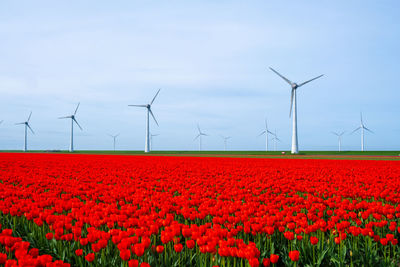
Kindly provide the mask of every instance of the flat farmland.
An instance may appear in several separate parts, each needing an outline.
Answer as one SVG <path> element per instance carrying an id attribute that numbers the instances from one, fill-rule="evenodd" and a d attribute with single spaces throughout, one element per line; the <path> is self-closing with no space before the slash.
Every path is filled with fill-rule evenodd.
<path id="1" fill-rule="evenodd" d="M 27 266 L 307 266 L 399 266 L 400 166 L 396 160 L 337 160 L 329 159 L 218 157 L 166 156 L 63 154 L 40 153 L 0 153 L 0 264 Z"/>

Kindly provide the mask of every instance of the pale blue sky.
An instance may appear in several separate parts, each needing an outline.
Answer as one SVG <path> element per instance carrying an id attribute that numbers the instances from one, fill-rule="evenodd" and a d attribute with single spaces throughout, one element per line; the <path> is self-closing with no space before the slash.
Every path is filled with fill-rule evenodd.
<path id="1" fill-rule="evenodd" d="M 263 122 L 266 115 L 272 130 L 276 129 L 281 142 L 277 149 L 290 149 L 291 133 L 291 121 L 289 117 L 290 87 L 268 69 L 270 65 L 293 81 L 301 82 L 322 73 L 326 76 L 298 89 L 298 121 L 300 150 L 332 150 L 337 148 L 337 139 L 330 131 L 345 131 L 349 133 L 359 125 L 359 112 L 363 112 L 366 126 L 376 133 L 366 135 L 366 149 L 400 150 L 399 96 L 400 36 L 399 1 L 166 1 L 6 1 L 0 1 L 0 119 L 5 120 L 0 126 L 0 149 L 20 149 L 23 145 L 23 127 L 13 124 L 25 120 L 32 109 L 31 125 L 36 134 L 28 136 L 30 149 L 68 149 L 70 122 L 56 118 L 72 113 L 77 103 L 82 102 L 77 118 L 85 131 L 76 131 L 75 149 L 112 149 L 112 140 L 106 133 L 122 133 L 116 144 L 118 149 L 144 149 L 145 110 L 126 106 L 130 104 L 144 104 L 150 101 L 158 88 L 163 88 L 152 109 L 161 127 L 151 124 L 152 131 L 161 135 L 154 138 L 154 149 L 169 149 L 186 150 L 197 149 L 198 144 L 192 140 L 197 135 L 196 122 L 210 136 L 203 139 L 204 149 L 213 150 L 223 149 L 223 142 L 219 135 L 233 136 L 227 147 L 237 150 L 263 150 L 265 139 L 257 136 L 263 129 Z M 343 148 L 347 150 L 360 149 L 360 134 L 343 136 Z"/>

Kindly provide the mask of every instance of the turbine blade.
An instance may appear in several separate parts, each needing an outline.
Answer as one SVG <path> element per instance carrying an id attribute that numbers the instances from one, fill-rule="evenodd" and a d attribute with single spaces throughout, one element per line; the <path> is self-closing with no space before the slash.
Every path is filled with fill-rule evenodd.
<path id="1" fill-rule="evenodd" d="M 152 111 L 149 107 L 149 111 L 155 122 L 156 122 L 157 126 L 159 126 L 159 125 L 153 113 L 152 112 Z"/>
<path id="2" fill-rule="evenodd" d="M 15 125 L 18 125 L 25 124 L 25 122 L 20 122 L 22 123 L 15 123 Z"/>
<path id="3" fill-rule="evenodd" d="M 62 119 L 71 118 L 71 116 L 66 116 L 62 117 L 57 118 L 59 119 Z"/>
<path id="4" fill-rule="evenodd" d="M 357 128 L 350 133 L 351 134 L 352 134 L 362 128 L 360 127 Z"/>
<path id="5" fill-rule="evenodd" d="M 194 141 L 201 136 L 200 135 L 199 133 L 194 139 L 193 141 Z"/>
<path id="6" fill-rule="evenodd" d="M 275 136 L 275 133 L 272 132 L 268 130 L 267 132 L 272 135 Z"/>
<path id="7" fill-rule="evenodd" d="M 74 114 L 75 116 L 80 105 L 80 102 L 79 102 L 75 110 Z"/>
<path id="8" fill-rule="evenodd" d="M 26 123 L 27 126 L 34 135 L 34 132 L 28 123 L 27 125 Z"/>
<path id="9" fill-rule="evenodd" d="M 161 87 L 157 92 L 156 94 L 150 103 L 151 106 L 159 93 L 161 89 Z"/>
<path id="10" fill-rule="evenodd" d="M 115 137 L 117 137 L 121 134 L 119 132 Z"/>
<path id="11" fill-rule="evenodd" d="M 265 128 L 268 132 L 267 118 L 265 118 Z"/>
<path id="12" fill-rule="evenodd" d="M 291 99 L 290 110 L 289 117 L 291 117 L 292 113 L 293 100 L 294 92 L 295 89 L 292 89 L 291 94 Z"/>
<path id="13" fill-rule="evenodd" d="M 342 132 L 341 132 L 339 136 L 341 136 L 346 132 L 344 131 Z"/>
<path id="14" fill-rule="evenodd" d="M 147 107 L 147 105 L 129 105 L 127 106 L 140 107 Z"/>
<path id="15" fill-rule="evenodd" d="M 308 83 L 321 77 L 325 75 L 320 75 L 316 77 L 302 83 L 297 86 L 300 87 Z"/>
<path id="16" fill-rule="evenodd" d="M 364 125 L 363 122 L 362 113 L 360 111 L 360 120 L 362 127 Z"/>
<path id="17" fill-rule="evenodd" d="M 264 131 L 260 133 L 257 137 L 258 137 L 264 134 L 266 131 Z"/>
<path id="18" fill-rule="evenodd" d="M 30 119 L 32 114 L 32 111 L 31 111 L 29 116 L 27 120 L 28 123 Z"/>
<path id="19" fill-rule="evenodd" d="M 364 129 L 372 133 L 374 133 L 374 132 L 367 128 L 368 127 L 363 127 Z"/>
<path id="20" fill-rule="evenodd" d="M 331 133 L 337 136 L 339 136 L 339 134 L 335 132 L 332 131 Z"/>
<path id="21" fill-rule="evenodd" d="M 79 124 L 75 118 L 73 118 L 73 120 L 78 126 L 81 130 L 83 130 L 81 126 Z"/>
<path id="22" fill-rule="evenodd" d="M 283 79 L 289 84 L 292 85 L 292 82 L 288 79 L 279 73 L 275 70 L 273 68 L 269 67 L 271 70 Z"/>

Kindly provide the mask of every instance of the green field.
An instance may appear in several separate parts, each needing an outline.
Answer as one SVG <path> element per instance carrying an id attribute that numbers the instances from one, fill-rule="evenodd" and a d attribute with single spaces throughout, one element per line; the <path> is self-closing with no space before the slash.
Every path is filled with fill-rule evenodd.
<path id="1" fill-rule="evenodd" d="M 317 158 L 326 159 L 358 159 L 381 160 L 400 160 L 400 151 L 344 151 L 340 152 L 336 151 L 302 151 L 297 155 L 291 155 L 289 151 L 284 151 L 286 155 L 282 155 L 282 151 L 207 151 L 153 151 L 149 153 L 145 153 L 142 151 L 135 151 L 119 150 L 115 151 L 109 150 L 79 150 L 72 153 L 77 154 L 98 154 L 121 155 L 147 155 L 180 156 L 204 156 L 227 157 L 252 157 L 256 158 L 260 157 L 273 158 L 306 158 L 319 159 Z M 70 153 L 68 150 L 56 151 L 32 150 L 27 153 Z M 0 152 L 22 152 L 15 150 L 4 150 Z"/>

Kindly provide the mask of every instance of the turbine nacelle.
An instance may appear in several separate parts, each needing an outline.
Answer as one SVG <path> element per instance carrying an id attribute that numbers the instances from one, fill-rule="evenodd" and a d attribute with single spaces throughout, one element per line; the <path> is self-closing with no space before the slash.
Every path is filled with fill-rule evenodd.
<path id="1" fill-rule="evenodd" d="M 295 90 L 299 87 L 297 83 L 292 83 L 291 86 L 292 90 Z"/>

